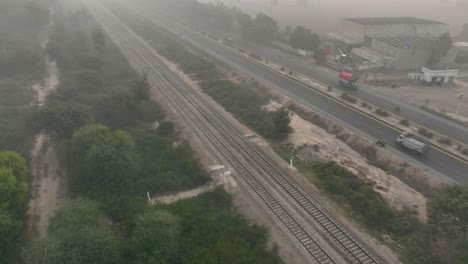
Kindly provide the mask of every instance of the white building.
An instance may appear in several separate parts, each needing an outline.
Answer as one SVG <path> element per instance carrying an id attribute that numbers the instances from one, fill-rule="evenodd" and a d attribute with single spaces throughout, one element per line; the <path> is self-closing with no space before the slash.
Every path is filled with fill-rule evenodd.
<path id="1" fill-rule="evenodd" d="M 413 81 L 414 82 L 424 82 L 429 84 L 438 83 L 453 83 L 456 79 L 458 75 L 458 70 L 456 69 L 436 70 L 432 70 L 425 67 L 422 67 L 422 68 L 421 72 L 413 73 L 409 73 L 408 75 L 409 79 Z"/>

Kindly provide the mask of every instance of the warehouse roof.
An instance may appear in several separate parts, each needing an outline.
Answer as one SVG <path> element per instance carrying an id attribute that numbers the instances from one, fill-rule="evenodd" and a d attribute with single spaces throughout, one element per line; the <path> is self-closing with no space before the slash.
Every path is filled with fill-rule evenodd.
<path id="1" fill-rule="evenodd" d="M 367 18 L 345 18 L 344 20 L 352 21 L 353 22 L 364 25 L 392 25 L 413 24 L 445 24 L 441 22 L 424 19 L 413 17 L 369 17 Z"/>
<path id="2" fill-rule="evenodd" d="M 424 36 L 415 36 L 401 35 L 397 35 L 395 36 L 385 36 L 375 37 L 373 38 L 383 42 L 384 42 L 396 47 L 401 48 L 431 48 L 434 40 L 434 37 Z"/>

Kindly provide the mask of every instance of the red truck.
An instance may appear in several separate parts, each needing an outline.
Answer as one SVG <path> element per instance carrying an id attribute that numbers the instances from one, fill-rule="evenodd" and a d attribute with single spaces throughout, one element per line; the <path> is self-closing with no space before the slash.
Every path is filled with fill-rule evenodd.
<path id="1" fill-rule="evenodd" d="M 356 83 L 359 78 L 359 77 L 350 73 L 343 71 L 341 71 L 339 75 L 339 84 L 345 87 L 348 87 L 353 89 L 357 89 L 358 87 L 357 83 Z"/>

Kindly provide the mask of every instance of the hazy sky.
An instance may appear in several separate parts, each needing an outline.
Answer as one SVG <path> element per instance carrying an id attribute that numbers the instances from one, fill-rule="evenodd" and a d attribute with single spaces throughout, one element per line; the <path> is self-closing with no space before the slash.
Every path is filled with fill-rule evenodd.
<path id="1" fill-rule="evenodd" d="M 286 24 L 304 24 L 316 31 L 320 31 L 324 32 L 334 30 L 338 25 L 337 21 L 343 17 L 389 16 L 414 16 L 437 20 L 451 25 L 452 34 L 457 34 L 463 24 L 468 22 L 468 0 L 458 0 L 460 2 L 457 6 L 457 0 L 309 0 L 307 6 L 297 6 L 298 0 L 278 0 L 278 5 L 272 7 L 271 0 L 220 0 L 230 6 L 235 5 L 250 13 L 254 13 L 262 11 L 277 18 L 282 26 Z M 210 2 L 210 0 L 202 0 L 205 2 Z M 465 1 L 467 4 L 460 4 Z"/>

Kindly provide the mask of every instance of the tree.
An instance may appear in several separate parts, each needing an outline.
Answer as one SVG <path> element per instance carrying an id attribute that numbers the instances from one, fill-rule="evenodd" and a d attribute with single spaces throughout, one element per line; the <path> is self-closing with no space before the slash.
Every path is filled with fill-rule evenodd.
<path id="1" fill-rule="evenodd" d="M 273 18 L 262 13 L 257 14 L 254 20 L 247 14 L 240 13 L 237 18 L 240 26 L 241 33 L 243 37 L 255 41 L 265 43 L 273 41 L 276 34 L 277 34 L 278 30 L 277 22 Z"/>
<path id="2" fill-rule="evenodd" d="M 75 264 L 100 263 L 106 264 L 119 263 L 120 257 L 118 239 L 112 232 L 104 216 L 99 210 L 99 205 L 95 202 L 82 198 L 76 198 L 66 203 L 51 220 L 48 229 L 48 234 L 47 238 L 33 242 L 28 248 L 26 252 L 26 263 L 31 264 L 50 264 L 73 263 Z"/>
<path id="3" fill-rule="evenodd" d="M 180 228 L 179 219 L 168 212 L 161 210 L 149 210 L 137 218 L 132 237 L 132 249 L 136 260 L 135 263 L 148 264 L 171 263 L 178 250 L 178 242 L 180 235 Z"/>
<path id="4" fill-rule="evenodd" d="M 80 66 L 84 69 L 90 70 L 98 72 L 101 72 L 101 70 L 104 64 L 103 60 L 99 57 L 95 55 L 89 54 L 88 55 L 84 55 L 79 58 L 80 60 Z"/>
<path id="5" fill-rule="evenodd" d="M 457 237 L 461 237 L 465 241 L 468 225 L 468 186 L 456 185 L 451 185 L 443 188 L 429 203 L 428 209 L 429 213 L 429 218 L 432 224 L 433 224 L 440 230 L 447 234 L 451 234 Z"/>
<path id="6" fill-rule="evenodd" d="M 446 55 L 448 51 L 452 45 L 452 39 L 449 33 L 446 33 L 441 35 L 433 42 L 432 47 L 431 56 L 429 64 L 431 65 L 435 65 L 439 63 L 441 58 Z"/>
<path id="7" fill-rule="evenodd" d="M 434 249 L 442 260 L 447 263 L 466 263 L 460 260 L 465 258 L 468 253 L 466 245 L 466 235 L 468 224 L 468 186 L 460 185 L 449 185 L 441 189 L 428 203 L 428 223 L 431 228 L 432 242 Z"/>
<path id="8" fill-rule="evenodd" d="M 121 192 L 127 190 L 131 180 L 136 174 L 139 166 L 133 138 L 127 133 L 119 130 L 115 131 L 111 131 L 106 127 L 102 125 L 90 125 L 82 128 L 73 135 L 72 140 L 72 150 L 70 155 L 71 165 L 71 188 L 78 192 L 96 196 Z"/>
<path id="9" fill-rule="evenodd" d="M 92 38 L 94 46 L 97 52 L 103 52 L 106 46 L 106 37 L 104 32 L 99 28 L 95 28 L 92 32 Z"/>
<path id="10" fill-rule="evenodd" d="M 147 100 L 150 98 L 150 86 L 148 82 L 148 70 L 146 70 L 142 76 L 136 81 L 135 88 L 135 99 L 140 101 Z"/>
<path id="11" fill-rule="evenodd" d="M 47 104 L 38 111 L 34 119 L 34 125 L 37 130 L 44 130 L 53 137 L 60 139 L 68 138 L 81 127 L 92 122 L 92 116 L 86 107 L 82 105 L 71 102 L 57 100 L 47 101 Z"/>
<path id="12" fill-rule="evenodd" d="M 75 80 L 75 86 L 74 88 L 80 90 L 78 91 L 95 92 L 101 90 L 104 88 L 104 81 L 100 74 L 97 71 L 93 70 L 81 70 L 74 72 Z"/>
<path id="13" fill-rule="evenodd" d="M 457 40 L 462 41 L 468 41 L 468 23 L 467 23 L 463 25 L 463 28 L 459 35 L 457 36 Z"/>
<path id="14" fill-rule="evenodd" d="M 27 182 L 28 168 L 24 159 L 17 153 L 10 151 L 0 151 L 0 208 L 20 213 L 27 201 L 28 186 Z"/>
<path id="15" fill-rule="evenodd" d="M 290 117 L 288 109 L 282 108 L 275 112 L 273 116 L 274 132 L 274 136 L 279 139 L 283 138 L 289 134 L 292 130 L 290 126 L 291 117 Z"/>
<path id="16" fill-rule="evenodd" d="M 316 61 L 321 64 L 325 63 L 327 60 L 326 54 L 324 50 L 320 48 L 317 48 L 314 52 L 313 56 Z"/>
<path id="17" fill-rule="evenodd" d="M 290 43 L 293 48 L 305 50 L 312 51 L 319 47 L 320 45 L 320 39 L 318 35 L 314 33 L 313 35 L 310 30 L 302 26 L 299 26 L 295 28 L 290 37 Z"/>
<path id="18" fill-rule="evenodd" d="M 250 37 L 255 41 L 261 42 L 264 43 L 273 42 L 274 38 L 278 31 L 278 28 L 277 23 L 273 18 L 262 13 L 258 13 L 256 17 L 252 26 L 251 32 L 251 36 Z"/>
<path id="19" fill-rule="evenodd" d="M 21 228 L 23 224 L 20 216 L 23 214 L 26 207 L 28 191 L 27 179 L 26 178 L 28 174 L 28 168 L 24 159 L 17 153 L 9 151 L 0 151 L 0 263 L 7 263 L 7 258 L 11 255 L 21 231 Z"/>
<path id="20" fill-rule="evenodd" d="M 49 12 L 46 7 L 45 7 L 41 5 L 36 1 L 30 1 L 26 3 L 25 8 L 27 11 L 29 16 L 32 20 L 33 25 L 36 26 L 41 26 L 47 24 L 47 23 L 49 19 Z"/>
<path id="21" fill-rule="evenodd" d="M 239 13 L 237 19 L 238 22 L 240 26 L 241 35 L 245 38 L 250 38 L 250 31 L 252 26 L 254 22 L 250 15 L 242 13 Z"/>
<path id="22" fill-rule="evenodd" d="M 161 121 L 157 129 L 157 133 L 162 136 L 169 137 L 170 137 L 173 135 L 174 131 L 174 124 L 170 121 Z"/>

